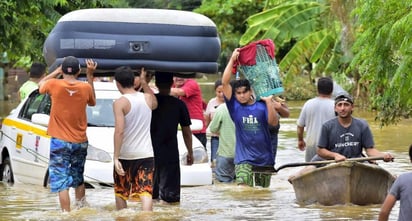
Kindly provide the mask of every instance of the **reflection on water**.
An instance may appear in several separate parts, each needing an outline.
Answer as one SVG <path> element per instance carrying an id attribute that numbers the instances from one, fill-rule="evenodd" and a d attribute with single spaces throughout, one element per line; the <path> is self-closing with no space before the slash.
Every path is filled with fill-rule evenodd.
<path id="1" fill-rule="evenodd" d="M 292 185 L 287 182 L 287 177 L 301 168 L 284 168 L 277 174 L 272 176 L 271 186 L 267 189 L 238 187 L 232 184 L 216 184 L 198 187 L 182 187 L 182 194 L 181 203 L 176 205 L 163 205 L 155 202 L 153 213 L 140 212 L 141 205 L 137 202 L 129 202 L 129 208 L 120 212 L 115 210 L 114 194 L 112 188 L 94 189 L 87 189 L 86 194 L 90 207 L 74 210 L 69 213 L 64 214 L 60 212 L 57 195 L 50 193 L 49 189 L 32 185 L 18 184 L 11 186 L 0 183 L 0 220 L 114 220 L 118 221 L 129 220 L 214 220 L 308 220 L 377 220 L 380 205 L 361 206 L 351 205 L 323 206 L 317 204 L 305 206 L 296 203 Z M 364 117 L 369 121 L 375 138 L 376 145 L 380 150 L 392 152 L 396 158 L 394 163 L 381 162 L 380 165 L 394 174 L 398 174 L 408 171 L 411 165 L 408 159 L 408 147 L 410 143 L 411 126 L 412 120 L 405 120 L 396 125 L 380 129 L 378 123 L 374 122 L 369 113 L 355 112 L 356 116 Z M 297 143 L 296 136 L 296 122 L 302 102 L 288 102 L 292 113 L 289 119 L 281 119 L 281 131 L 279 137 L 279 146 L 276 167 L 287 163 L 298 162 L 303 162 L 304 154 L 296 148 Z M 397 220 L 399 204 L 397 203 L 390 216 L 390 220 Z M 1 116 L 6 115 L 3 111 Z"/>

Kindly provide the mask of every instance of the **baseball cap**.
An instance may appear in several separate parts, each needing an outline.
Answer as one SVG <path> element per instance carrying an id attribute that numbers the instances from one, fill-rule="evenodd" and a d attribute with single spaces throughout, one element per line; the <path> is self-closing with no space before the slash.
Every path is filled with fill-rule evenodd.
<path id="1" fill-rule="evenodd" d="M 344 92 L 341 92 L 343 93 L 340 93 L 336 96 L 335 101 L 335 105 L 340 102 L 342 101 L 346 101 L 352 104 L 353 104 L 353 100 L 352 95 L 351 97 L 348 93 Z"/>
<path id="2" fill-rule="evenodd" d="M 79 72 L 80 68 L 80 64 L 77 58 L 73 56 L 67 56 L 69 57 L 65 57 L 62 64 L 62 70 L 65 74 L 74 75 Z"/>

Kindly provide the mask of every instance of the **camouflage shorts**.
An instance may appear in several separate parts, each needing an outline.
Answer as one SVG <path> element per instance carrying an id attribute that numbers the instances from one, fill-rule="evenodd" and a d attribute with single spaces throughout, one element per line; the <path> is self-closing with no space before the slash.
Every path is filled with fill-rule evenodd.
<path id="1" fill-rule="evenodd" d="M 236 181 L 237 184 L 245 184 L 252 187 L 254 186 L 269 187 L 270 185 L 271 174 L 255 173 L 252 172 L 252 165 L 250 164 L 245 163 L 243 164 L 239 164 L 235 165 Z"/>
<path id="2" fill-rule="evenodd" d="M 70 186 L 75 188 L 84 183 L 84 179 L 83 175 L 84 171 L 84 167 L 87 153 L 88 142 L 78 143 L 74 143 L 68 142 L 55 138 L 51 138 L 50 149 L 49 171 L 50 183 L 51 192 L 58 192 L 69 189 Z"/>

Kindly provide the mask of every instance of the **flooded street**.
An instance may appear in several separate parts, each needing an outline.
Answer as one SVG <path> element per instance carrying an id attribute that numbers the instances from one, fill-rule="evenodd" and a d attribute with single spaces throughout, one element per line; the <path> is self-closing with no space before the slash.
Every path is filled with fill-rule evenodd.
<path id="1" fill-rule="evenodd" d="M 380 205 L 359 206 L 353 205 L 322 206 L 317 204 L 306 206 L 297 204 L 292 185 L 287 180 L 288 176 L 302 168 L 300 167 L 282 169 L 278 174 L 272 176 L 271 186 L 267 189 L 238 187 L 233 184 L 217 184 L 195 187 L 182 187 L 181 203 L 176 205 L 162 205 L 158 203 L 154 203 L 154 211 L 150 213 L 140 212 L 141 205 L 137 202 L 129 202 L 129 208 L 119 212 L 115 210 L 114 192 L 112 188 L 92 189 L 86 189 L 86 195 L 89 206 L 81 209 L 76 209 L 69 213 L 61 213 L 57 195 L 50 193 L 49 189 L 39 186 L 27 185 L 18 183 L 12 186 L 0 183 L 0 220 L 105 220 L 109 221 L 144 220 L 184 220 L 284 220 L 298 221 L 305 220 L 377 220 Z M 408 147 L 412 141 L 410 137 L 412 120 L 401 121 L 398 125 L 394 125 L 380 129 L 378 122 L 374 122 L 372 114 L 359 112 L 355 109 L 355 116 L 367 119 L 371 126 L 377 148 L 382 151 L 389 151 L 395 155 L 395 162 L 391 163 L 378 162 L 380 165 L 395 175 L 405 172 L 410 171 L 411 165 L 408 158 Z M 281 119 L 281 128 L 279 138 L 279 146 L 276 167 L 289 163 L 304 161 L 304 152 L 299 151 L 296 147 L 297 143 L 296 134 L 296 122 L 302 102 L 288 102 L 291 112 L 290 118 Z M 397 220 L 399 207 L 399 201 L 391 212 L 390 220 Z M 74 199 L 73 190 L 71 190 L 71 198 Z M 1 102 L 3 112 L 6 108 Z M 7 114 L 2 112 L 3 117 Z"/>

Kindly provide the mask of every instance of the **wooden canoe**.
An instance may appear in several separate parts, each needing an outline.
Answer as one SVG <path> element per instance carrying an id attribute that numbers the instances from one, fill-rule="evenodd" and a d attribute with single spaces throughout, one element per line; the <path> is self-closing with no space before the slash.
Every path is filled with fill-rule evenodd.
<path id="1" fill-rule="evenodd" d="M 387 171 L 377 165 L 358 162 L 345 161 L 338 163 L 331 164 L 307 172 L 290 180 L 293 186 L 298 203 L 306 205 L 316 203 L 324 205 L 349 204 L 363 205 L 374 204 L 382 204 L 389 190 L 395 179 L 395 177 Z"/>

